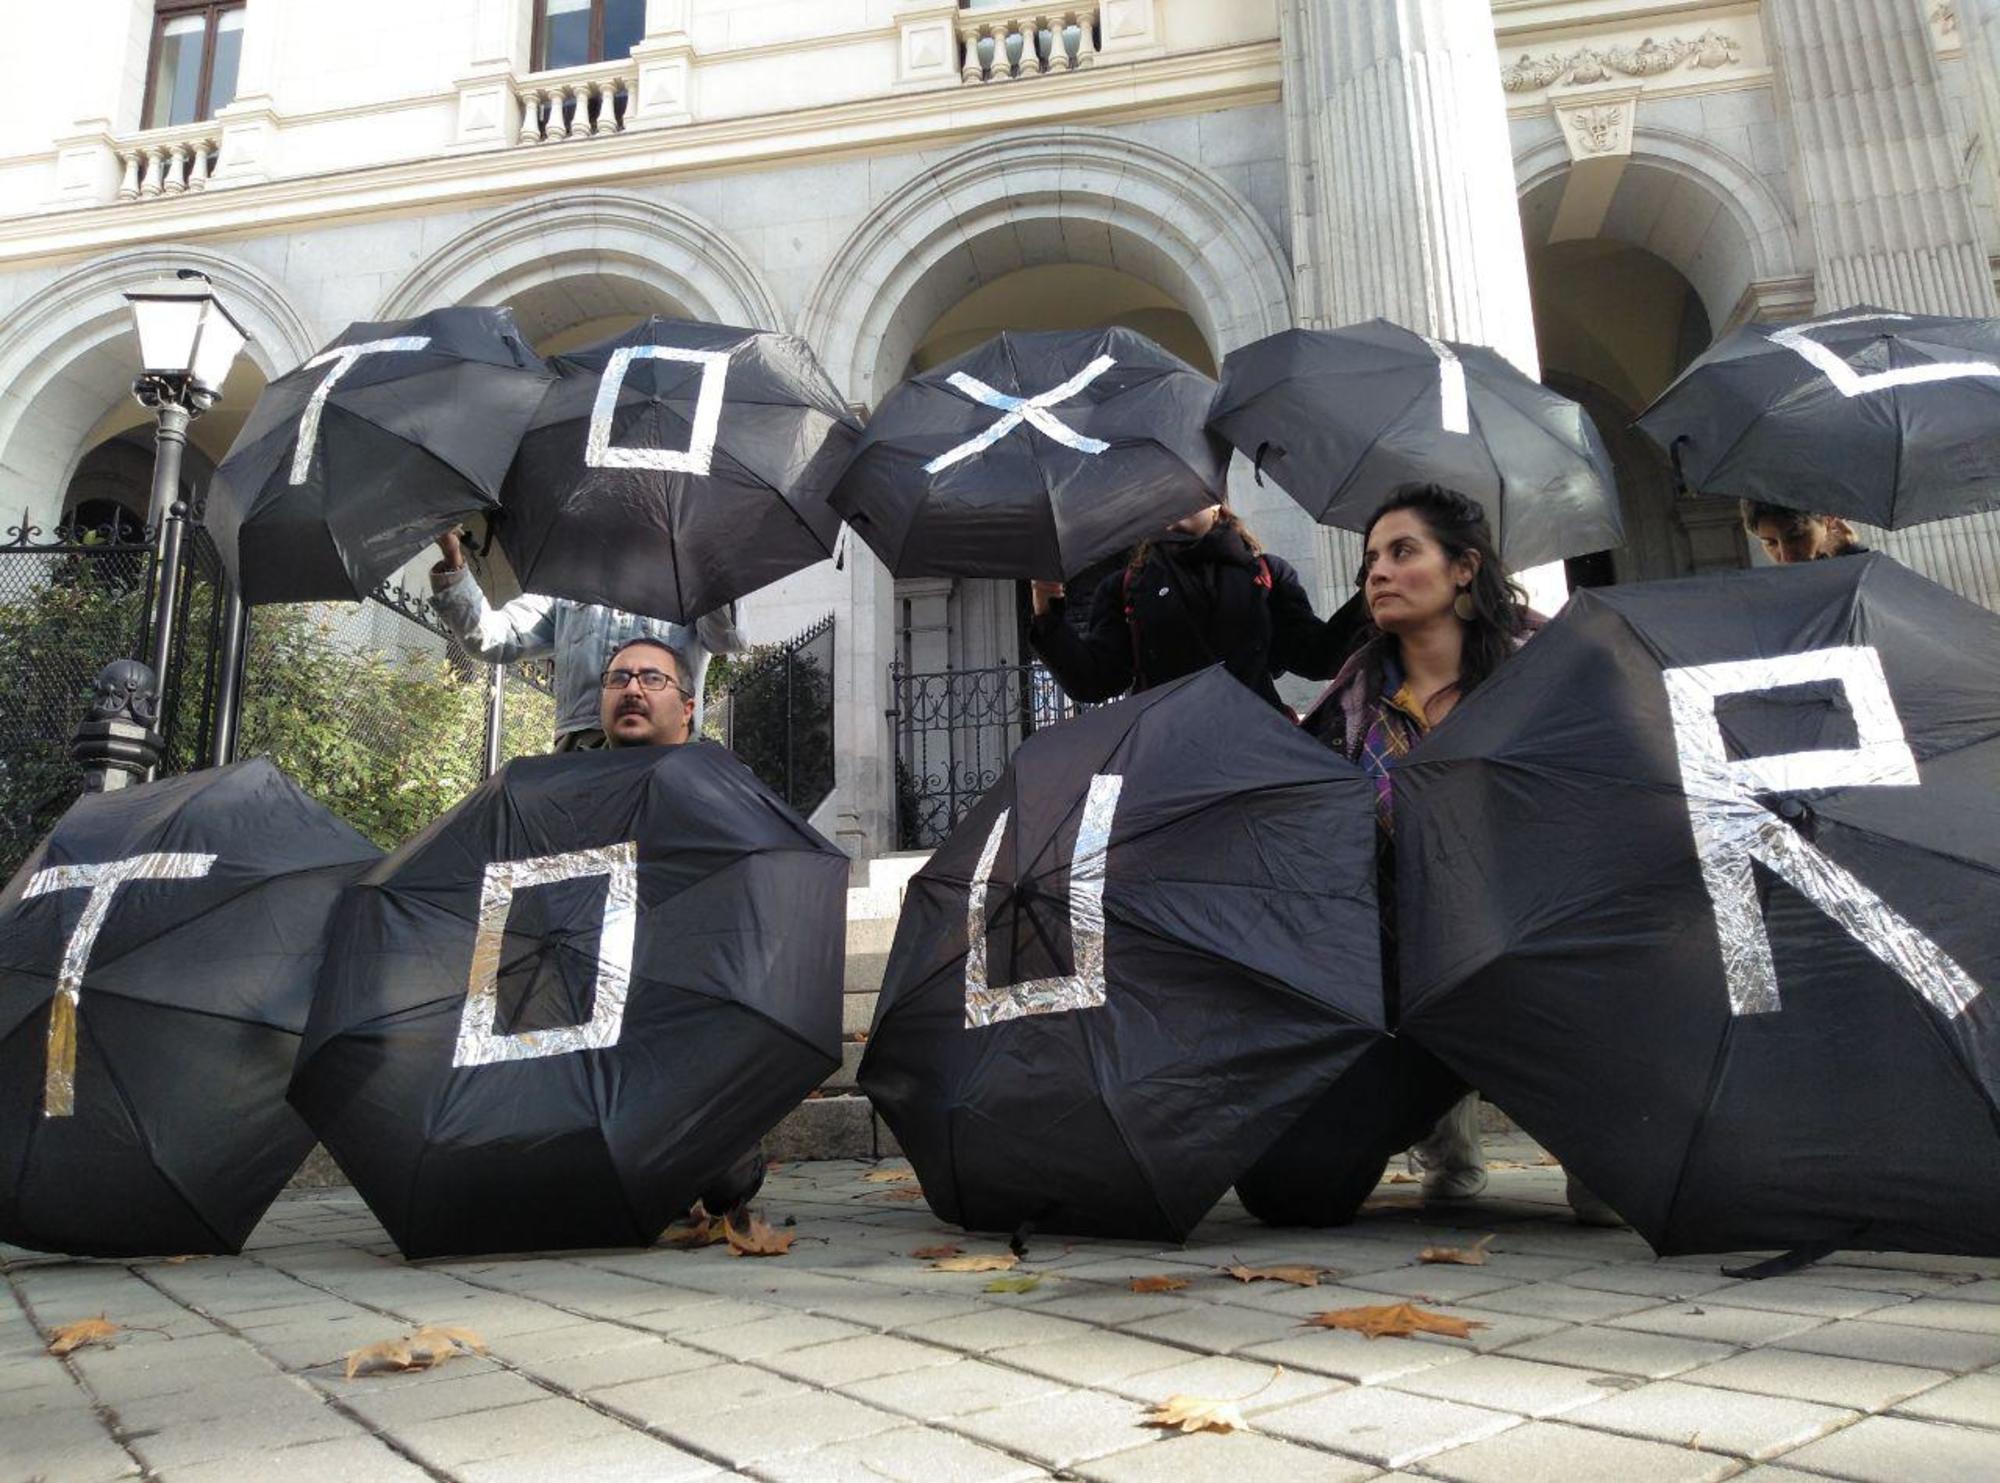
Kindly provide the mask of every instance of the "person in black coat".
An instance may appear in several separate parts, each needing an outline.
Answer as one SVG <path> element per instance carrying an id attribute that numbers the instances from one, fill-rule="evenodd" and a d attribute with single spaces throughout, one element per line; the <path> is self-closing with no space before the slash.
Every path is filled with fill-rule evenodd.
<path id="1" fill-rule="evenodd" d="M 1313 679 L 1331 679 L 1360 639 L 1367 617 L 1354 602 L 1328 620 L 1318 619 L 1296 571 L 1283 559 L 1263 552 L 1235 512 L 1218 503 L 1177 522 L 1160 536 L 1141 544 L 1127 566 L 1100 581 L 1092 597 L 1087 626 L 1080 629 L 1068 621 L 1063 583 L 1034 582 L 1030 643 L 1068 695 L 1081 702 L 1097 702 L 1149 688 L 1220 662 L 1241 682 L 1278 709 L 1286 709 L 1274 681 L 1287 672 Z"/>

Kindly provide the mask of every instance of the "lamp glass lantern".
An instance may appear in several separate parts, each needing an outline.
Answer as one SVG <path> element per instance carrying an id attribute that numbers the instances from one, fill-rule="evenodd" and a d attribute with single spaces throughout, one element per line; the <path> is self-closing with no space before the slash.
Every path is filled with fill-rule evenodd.
<path id="1" fill-rule="evenodd" d="M 243 328 L 215 296 L 205 278 L 171 280 L 125 295 L 132 309 L 139 340 L 143 376 L 189 388 L 208 402 L 219 398 L 230 369 L 249 338 Z"/>

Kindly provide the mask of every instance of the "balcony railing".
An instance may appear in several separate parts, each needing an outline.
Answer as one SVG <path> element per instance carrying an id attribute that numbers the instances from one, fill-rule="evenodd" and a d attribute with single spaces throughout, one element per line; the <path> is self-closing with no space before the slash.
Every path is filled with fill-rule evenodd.
<path id="1" fill-rule="evenodd" d="M 1097 6 L 1060 9 L 1031 5 L 980 8 L 963 12 L 957 23 L 962 81 L 967 84 L 1000 83 L 1091 67 L 1102 46 Z"/>
<path id="2" fill-rule="evenodd" d="M 531 75 L 516 83 L 516 97 L 521 119 L 518 142 L 523 145 L 549 144 L 624 132 L 636 97 L 636 68 L 628 57 L 616 61 Z"/>
<path id="3" fill-rule="evenodd" d="M 123 170 L 116 197 L 122 201 L 204 191 L 218 163 L 221 134 L 212 121 L 169 129 L 151 130 L 113 143 Z"/>

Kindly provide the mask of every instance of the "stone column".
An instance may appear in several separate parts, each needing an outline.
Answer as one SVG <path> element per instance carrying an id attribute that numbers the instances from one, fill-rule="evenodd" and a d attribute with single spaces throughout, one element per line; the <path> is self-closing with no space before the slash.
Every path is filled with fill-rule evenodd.
<path id="1" fill-rule="evenodd" d="M 1862 303 L 1915 313 L 1987 317 L 1999 315 L 1987 247 L 1960 164 L 1966 150 L 1951 120 L 1924 8 L 1904 0 L 1765 0 L 1764 13 L 1798 159 L 1803 212 L 1810 225 L 1817 258 L 1817 312 L 1825 313 Z M 1869 532 L 1869 541 L 1974 601 L 2000 610 L 2000 516 L 1985 515 L 1890 533 Z"/>
<path id="2" fill-rule="evenodd" d="M 1281 7 L 1297 312 L 1301 325 L 1330 328 L 1379 315 L 1440 338 L 1493 346 L 1532 378 L 1540 375 L 1494 22 L 1488 0 L 1285 0 Z M 1535 605 L 1551 611 L 1567 592 L 1557 565 L 1529 575 Z M 1359 541 L 1331 531 L 1323 570 L 1346 573 L 1357 568 Z"/>
<path id="3" fill-rule="evenodd" d="M 1978 120 L 1982 138 L 1978 151 L 1993 187 L 1993 198 L 2000 201 L 2000 0 L 1956 0 L 1955 16 L 1964 50 L 1964 65 L 1970 70 L 1978 103 Z"/>

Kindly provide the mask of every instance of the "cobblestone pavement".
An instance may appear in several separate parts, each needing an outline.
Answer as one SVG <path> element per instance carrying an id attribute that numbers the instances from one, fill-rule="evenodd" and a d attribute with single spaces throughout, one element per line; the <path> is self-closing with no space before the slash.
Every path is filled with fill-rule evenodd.
<path id="1" fill-rule="evenodd" d="M 80 1263 L 1 1249 L 12 1299 L 0 1320 L 0 1475 L 9 1480 L 465 1480 L 753 1478 L 769 1480 L 1186 1480 L 1434 1478 L 1486 1483 L 1549 1479 L 1968 1480 L 2000 1478 L 2000 1262 L 1845 1253 L 1797 1275 L 1754 1283 L 1724 1279 L 1714 1258 L 1655 1261 L 1633 1234 L 1576 1227 L 1562 1205 L 1561 1173 L 1512 1144 L 1487 1196 L 1449 1216 L 1418 1208 L 1413 1185 L 1390 1183 L 1356 1225 L 1329 1233 L 1270 1231 L 1227 1202 L 1185 1248 L 1039 1237 L 1028 1250 L 1033 1291 L 990 1294 L 991 1274 L 937 1272 L 909 1252 L 941 1241 L 999 1253 L 1002 1243 L 942 1229 L 905 1185 L 866 1180 L 874 1165 L 823 1162 L 775 1169 L 761 1207 L 774 1221 L 795 1220 L 796 1248 L 780 1259 L 734 1258 L 724 1247 L 406 1265 L 347 1190 L 287 1195 L 239 1259 Z M 467 1326 L 492 1350 L 424 1373 L 343 1379 L 343 1352 L 423 1323 Z M 1301 1325 L 1313 1311 L 1407 1299 L 1486 1325 L 1469 1339 L 1368 1337 Z M 1146 1404 L 1176 1393 L 1243 1400 L 1253 1431 L 1179 1436 L 1143 1427 Z M 124 1327 L 113 1345 L 48 1357 L 44 1331 L 100 1312 Z M 1316 1288 L 1233 1280 L 1216 1269 L 1236 1262 L 1320 1264 L 1337 1272 Z M 1425 1243 L 1465 1244 L 1494 1232 L 1487 1266 L 1417 1265 Z M 1187 1278 L 1185 1289 L 1136 1294 L 1129 1284 L 1151 1274 Z"/>

